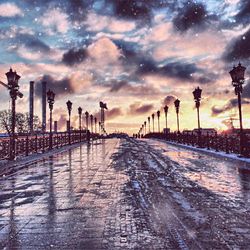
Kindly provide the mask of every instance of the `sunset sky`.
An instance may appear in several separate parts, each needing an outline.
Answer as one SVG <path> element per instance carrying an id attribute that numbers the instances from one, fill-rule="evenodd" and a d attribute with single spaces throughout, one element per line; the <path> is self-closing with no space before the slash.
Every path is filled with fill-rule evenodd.
<path id="1" fill-rule="evenodd" d="M 176 131 L 176 116 L 173 103 L 176 97 L 181 100 L 180 115 L 180 129 L 198 127 L 192 92 L 197 85 L 203 89 L 201 111 L 201 126 L 225 129 L 230 117 L 238 118 L 236 98 L 228 72 L 240 61 L 247 67 L 246 80 L 243 96 L 243 118 L 245 127 L 250 127 L 250 83 L 248 79 L 250 75 L 250 1 L 230 0 L 185 1 L 179 0 L 71 0 L 17 0 L 10 1 L 0 0 L 0 80 L 6 82 L 5 74 L 11 67 L 21 75 L 20 89 L 24 94 L 24 98 L 17 101 L 17 109 L 21 112 L 28 112 L 29 81 L 35 81 L 36 85 L 35 113 L 41 117 L 41 104 L 40 81 L 47 80 L 49 87 L 57 94 L 54 109 L 54 118 L 59 121 L 60 128 L 64 130 L 67 116 L 65 103 L 69 98 L 73 103 L 73 115 L 77 116 L 77 109 L 80 105 L 84 111 L 99 115 L 99 101 L 107 102 L 108 108 L 106 125 L 108 133 L 117 130 L 132 133 L 137 132 L 141 124 L 153 113 L 161 109 L 161 126 L 164 127 L 165 121 L 162 108 L 165 104 L 169 105 L 169 128 Z M 9 108 L 9 93 L 0 85 L 1 101 L 1 109 Z M 238 127 L 238 121 L 233 124 Z M 75 116 L 75 127 L 77 121 Z"/>

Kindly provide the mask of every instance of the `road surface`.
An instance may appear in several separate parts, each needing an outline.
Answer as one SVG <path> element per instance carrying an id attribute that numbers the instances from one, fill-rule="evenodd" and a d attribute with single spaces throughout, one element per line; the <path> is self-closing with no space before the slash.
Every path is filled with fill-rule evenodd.
<path id="1" fill-rule="evenodd" d="M 0 178 L 0 249 L 183 249 L 249 249 L 250 243 L 250 214 L 249 210 L 250 180 L 250 166 L 242 162 L 232 161 L 169 145 L 164 142 L 149 140 L 121 139 L 109 139 L 92 142 L 27 165 L 26 167 Z"/>

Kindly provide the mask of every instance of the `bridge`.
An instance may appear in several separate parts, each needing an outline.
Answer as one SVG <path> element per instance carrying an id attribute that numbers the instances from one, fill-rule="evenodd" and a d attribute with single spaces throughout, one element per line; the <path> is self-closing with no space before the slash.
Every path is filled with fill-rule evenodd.
<path id="1" fill-rule="evenodd" d="M 217 155 L 215 150 L 210 153 L 200 151 L 185 145 L 178 147 L 175 143 L 160 139 L 138 139 L 130 137 L 116 138 L 95 138 L 79 140 L 79 135 L 72 135 L 72 144 L 61 147 L 45 150 L 43 154 L 35 153 L 31 156 L 22 158 L 11 164 L 11 161 L 1 166 L 0 221 L 0 248 L 15 249 L 126 249 L 130 248 L 159 249 L 195 249 L 214 248 L 224 249 L 241 248 L 245 249 L 250 245 L 249 230 L 249 219 L 250 161 Z M 61 135 L 60 143 L 65 139 L 67 135 Z M 48 148 L 48 138 L 46 138 Z"/>
<path id="2" fill-rule="evenodd" d="M 8 84 L 2 83 L 10 93 L 12 101 L 12 111 L 9 119 L 10 135 L 0 138 L 0 249 L 160 249 L 248 249 L 250 244 L 249 208 L 250 182 L 250 157 L 249 137 L 241 125 L 238 135 L 218 134 L 216 130 L 200 128 L 199 110 L 202 90 L 198 88 L 193 92 L 197 110 L 198 128 L 191 131 L 181 131 L 179 120 L 180 100 L 176 99 L 174 103 L 177 117 L 177 132 L 170 132 L 168 125 L 168 106 L 164 107 L 166 123 L 164 130 L 160 129 L 161 112 L 159 110 L 143 122 L 137 133 L 130 137 L 125 133 L 108 134 L 105 125 L 105 111 L 108 105 L 101 101 L 99 105 L 100 109 L 100 121 L 87 111 L 83 114 L 82 106 L 77 108 L 79 127 L 75 128 L 71 125 L 72 103 L 69 99 L 66 104 L 68 115 L 65 131 L 57 131 L 57 122 L 52 129 L 54 103 L 56 102 L 54 90 L 46 90 L 46 82 L 42 82 L 42 128 L 36 132 L 33 126 L 33 88 L 34 82 L 30 82 L 30 108 L 29 131 L 24 133 L 16 133 L 16 99 L 23 96 L 19 90 L 17 73 L 10 70 L 7 74 Z M 46 129 L 46 108 L 48 102 L 49 108 L 49 129 Z M 158 133 L 155 127 L 155 117 L 158 122 Z M 241 96 L 240 90 L 237 94 Z"/>

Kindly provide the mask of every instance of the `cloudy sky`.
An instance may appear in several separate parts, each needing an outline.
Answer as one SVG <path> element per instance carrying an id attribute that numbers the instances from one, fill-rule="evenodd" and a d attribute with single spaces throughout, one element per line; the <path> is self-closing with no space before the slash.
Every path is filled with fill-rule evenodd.
<path id="1" fill-rule="evenodd" d="M 197 127 L 197 122 L 192 93 L 195 87 L 200 86 L 203 90 L 201 110 L 202 127 L 214 127 L 224 130 L 228 124 L 228 117 L 237 117 L 237 104 L 228 71 L 240 61 L 247 67 L 249 63 L 250 53 L 250 2 L 243 0 L 208 0 L 204 1 L 164 0 L 57 0 L 0 0 L 0 80 L 6 82 L 5 74 L 10 66 L 21 75 L 20 89 L 26 97 L 18 101 L 18 111 L 28 111 L 28 99 L 29 81 L 34 80 L 36 84 L 36 94 L 35 113 L 41 117 L 40 82 L 46 80 L 49 86 L 56 94 L 54 117 L 58 120 L 62 129 L 66 119 L 66 102 L 69 98 L 73 103 L 73 114 L 76 115 L 78 106 L 98 116 L 100 100 L 108 103 L 107 128 L 109 132 L 116 130 L 132 133 L 137 131 L 141 124 L 160 108 L 162 115 L 160 125 L 164 126 L 164 118 L 162 109 L 165 104 L 169 105 L 169 125 L 172 131 L 176 129 L 176 119 L 173 101 L 178 97 L 181 101 L 181 114 L 180 123 L 181 129 Z M 244 126 L 250 126 L 250 85 L 248 81 L 250 66 L 246 73 L 246 82 L 243 97 Z M 8 91 L 0 87 L 2 109 L 9 107 Z M 238 126 L 237 119 L 234 125 Z"/>

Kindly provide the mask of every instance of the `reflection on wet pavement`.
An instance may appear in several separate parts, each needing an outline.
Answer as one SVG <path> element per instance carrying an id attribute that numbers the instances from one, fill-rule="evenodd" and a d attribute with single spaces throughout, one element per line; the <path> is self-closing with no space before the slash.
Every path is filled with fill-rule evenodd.
<path id="1" fill-rule="evenodd" d="M 232 199 L 237 200 L 241 199 L 242 202 L 250 204 L 250 199 L 249 201 L 250 193 L 250 164 L 239 161 L 235 161 L 225 158 L 208 155 L 208 154 L 177 147 L 176 146 L 168 145 L 165 143 L 157 141 L 150 141 L 149 143 L 156 148 L 158 148 L 167 158 L 171 160 L 173 165 L 175 165 L 175 171 L 181 171 L 186 177 L 200 185 L 220 195 L 224 196 L 228 199 Z"/>
<path id="2" fill-rule="evenodd" d="M 250 186 L 250 167 L 241 162 L 227 160 L 169 145 L 164 142 L 149 140 L 121 139 L 109 139 L 91 142 L 30 164 L 25 167 L 0 178 L 0 249 L 133 249 L 247 249 L 250 244 L 250 227 L 248 222 L 250 218 L 249 198 Z"/>
<path id="3" fill-rule="evenodd" d="M 73 247 L 88 248 L 89 244 L 93 250 L 97 248 L 102 242 L 95 239 L 102 236 L 103 225 L 107 215 L 108 204 L 110 201 L 110 192 L 112 181 L 115 177 L 115 172 L 110 166 L 111 155 L 115 152 L 119 142 L 118 140 L 109 140 L 108 144 L 104 141 L 93 142 L 54 156 L 30 165 L 14 174 L 2 178 L 0 182 L 1 191 L 0 196 L 0 248 L 6 247 L 10 249 L 27 249 L 48 248 L 57 246 L 58 249 Z"/>

